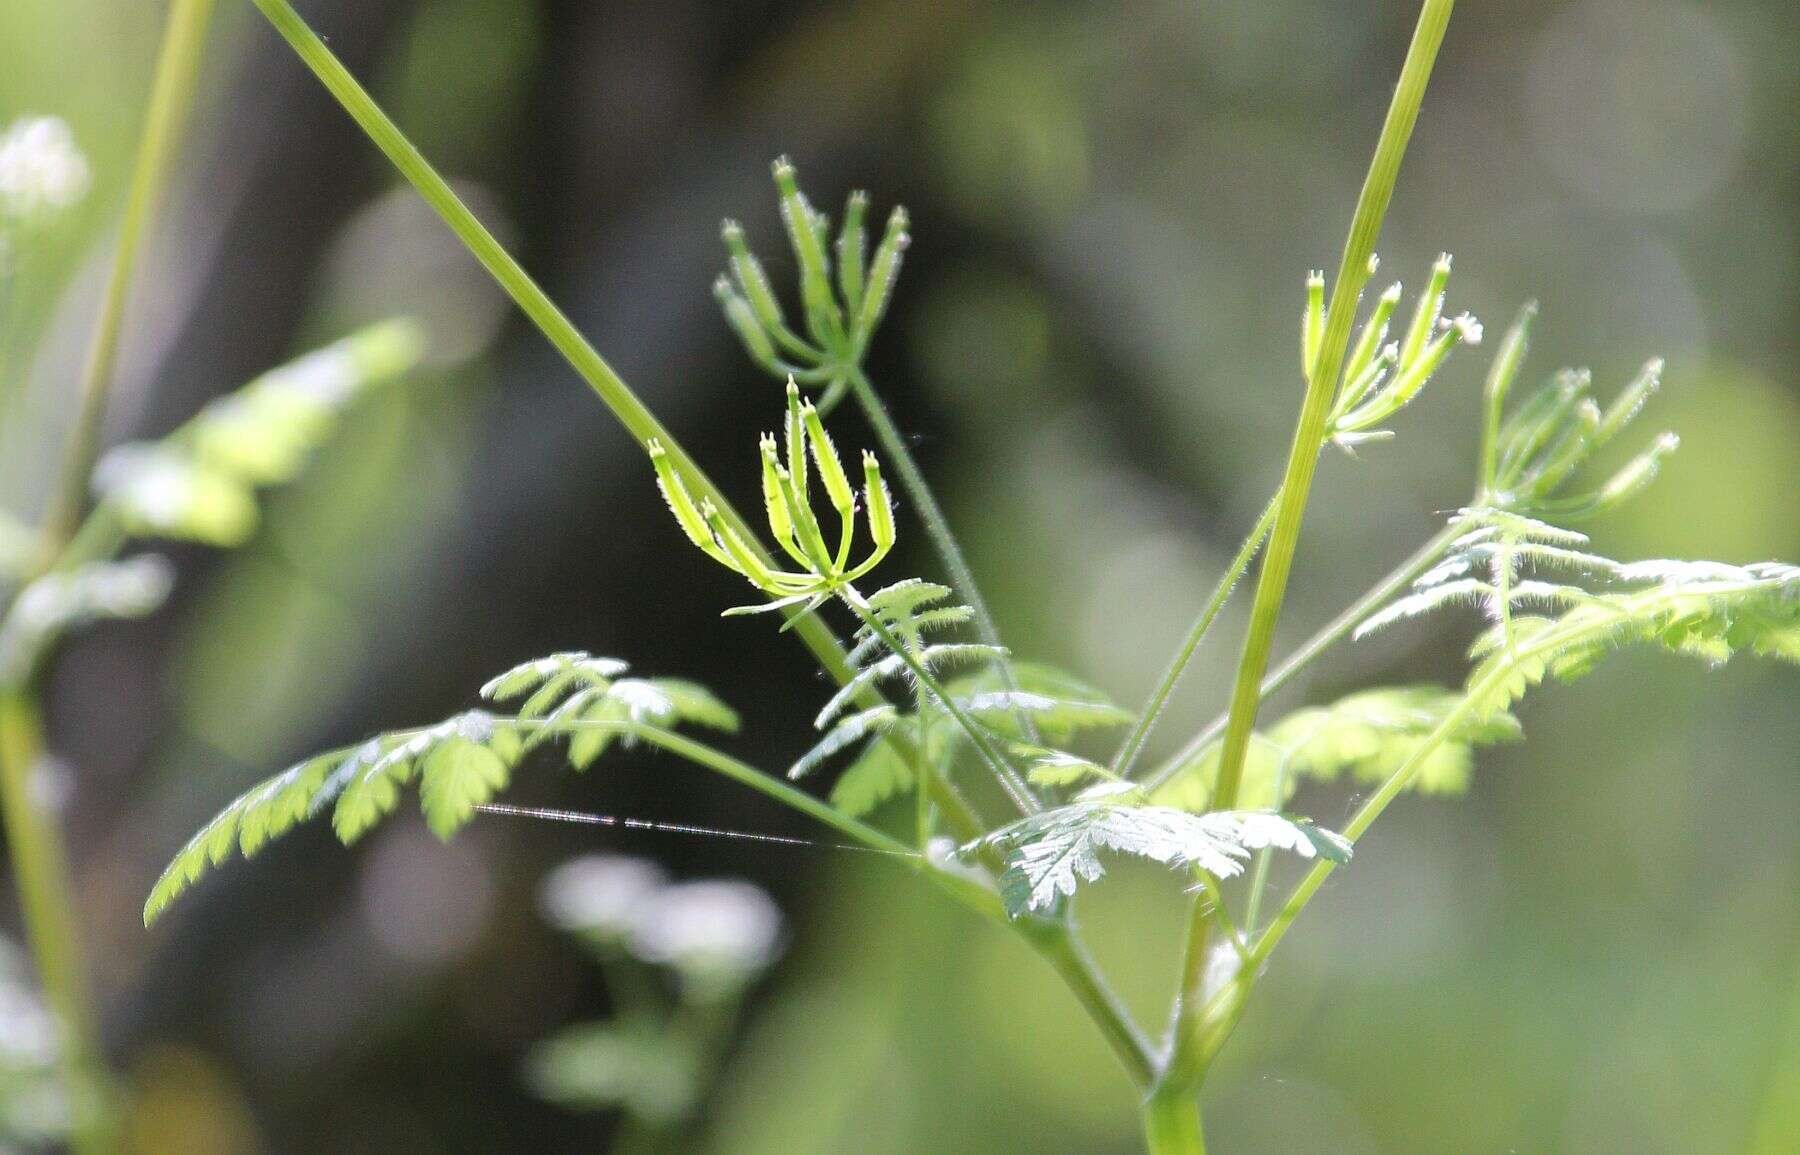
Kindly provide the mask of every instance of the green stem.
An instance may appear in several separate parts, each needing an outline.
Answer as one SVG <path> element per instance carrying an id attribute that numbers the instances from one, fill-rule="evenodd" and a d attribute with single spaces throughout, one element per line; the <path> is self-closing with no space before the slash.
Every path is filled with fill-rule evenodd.
<path id="1" fill-rule="evenodd" d="M 45 806 L 34 778 L 43 753 L 41 722 L 36 701 L 22 688 L 0 689 L 0 808 L 33 961 L 49 1007 L 60 1028 L 58 1060 L 72 1112 L 71 1147 L 79 1155 L 99 1155 L 116 1149 L 110 1126 L 107 1079 L 92 1013 L 92 1001 L 74 922 L 68 855 L 54 812 Z"/>
<path id="2" fill-rule="evenodd" d="M 1264 678 L 1260 690 L 1263 698 L 1273 694 L 1324 652 L 1350 634 L 1363 620 L 1440 559 L 1461 532 L 1447 525 L 1312 636 Z M 1221 714 L 1143 779 L 1145 789 L 1152 791 L 1166 783 L 1188 765 L 1224 732 L 1230 715 Z"/>
<path id="3" fill-rule="evenodd" d="M 1786 1020 L 1786 1028 L 1777 1040 L 1764 1092 L 1754 1116 L 1752 1137 L 1747 1146 L 1747 1155 L 1776 1155 L 1790 1148 L 1796 1129 L 1800 1127 L 1800 971 L 1796 971 L 1795 985 Z"/>
<path id="4" fill-rule="evenodd" d="M 1245 934 L 1254 934 L 1259 924 L 1262 906 L 1274 855 L 1273 847 L 1266 847 L 1258 852 L 1249 885 L 1249 893 L 1244 920 Z M 1287 756 L 1284 752 L 1274 776 L 1273 787 L 1274 806 L 1278 809 L 1285 808 L 1287 783 Z"/>
<path id="5" fill-rule="evenodd" d="M 774 562 L 757 535 L 683 448 L 515 259 L 497 241 L 286 0 L 254 0 L 264 16 L 364 132 L 568 362 L 641 446 L 658 439 L 695 496 L 710 500 L 752 551 L 768 563 Z M 793 631 L 814 655 L 823 670 L 841 686 L 855 676 L 842 645 L 819 615 L 786 610 Z M 981 833 L 980 819 L 951 784 L 934 775 L 931 785 L 934 800 L 963 841 L 971 840 Z M 901 758 L 913 758 L 912 745 L 896 734 L 882 736 Z M 885 700 L 871 687 L 857 694 L 858 704 L 872 707 Z"/>
<path id="6" fill-rule="evenodd" d="M 74 530 L 85 504 L 115 370 L 124 314 L 138 257 L 167 180 L 168 170 L 192 103 L 202 51 L 215 0 L 175 0 L 166 25 L 119 236 L 83 374 L 77 415 L 45 521 L 45 565 Z"/>
<path id="7" fill-rule="evenodd" d="M 1115 776 L 1127 776 L 1190 661 L 1238 582 L 1245 573 L 1273 523 L 1279 500 L 1278 493 L 1267 505 L 1215 587 L 1211 596 L 1192 625 L 1180 648 L 1140 713 L 1136 724 L 1114 757 L 1111 768 Z"/>
<path id="8" fill-rule="evenodd" d="M 984 642 L 997 647 L 1002 644 L 994 620 L 981 594 L 972 570 L 930 486 L 899 429 L 865 373 L 858 367 L 851 367 L 846 380 L 877 437 L 885 454 L 897 469 L 900 480 L 913 504 L 953 585 L 973 611 L 978 632 Z"/>
<path id="9" fill-rule="evenodd" d="M 1253 600 L 1250 624 L 1233 689 L 1212 808 L 1225 811 L 1234 807 L 1260 698 L 1263 679 L 1330 408 L 1347 351 L 1357 301 L 1369 274 L 1369 262 L 1455 1 L 1425 0 L 1353 219 L 1333 291 L 1320 355 L 1307 389 L 1284 474 L 1275 525 Z M 1201 1069 L 1199 1030 L 1208 920 L 1197 900 L 1190 922 L 1184 984 L 1176 1007 L 1171 1070 L 1183 1078 Z"/>
<path id="10" fill-rule="evenodd" d="M 1258 582 L 1249 628 L 1234 685 L 1214 801 L 1215 808 L 1230 809 L 1235 801 L 1260 697 L 1260 687 L 1281 609 L 1330 407 L 1347 352 L 1358 299 L 1370 273 L 1370 259 L 1454 4 L 1454 0 L 1425 0 L 1353 219 L 1334 286 L 1319 360 L 1308 386 L 1286 466 L 1274 531 Z"/>
<path id="11" fill-rule="evenodd" d="M 774 562 L 759 538 L 684 449 L 524 269 L 487 230 L 441 176 L 362 87 L 287 0 L 253 0 L 264 16 L 357 124 L 605 404 L 633 438 L 642 446 L 658 439 L 696 497 L 711 500 L 728 523 L 765 562 Z M 853 676 L 842 646 L 819 616 L 787 611 L 792 627 L 826 671 L 841 684 Z M 875 704 L 880 699 L 872 694 L 858 696 L 864 704 Z"/>
<path id="12" fill-rule="evenodd" d="M 1142 1118 L 1147 1152 L 1151 1155 L 1204 1155 L 1206 1150 L 1199 1108 L 1197 1088 L 1160 1089 L 1147 1099 L 1142 1112 Z"/>
<path id="13" fill-rule="evenodd" d="M 907 860 L 964 904 L 989 918 L 1004 922 L 1007 917 L 994 892 L 953 873 L 934 868 L 921 853 L 879 829 L 850 816 L 773 775 L 713 747 L 676 732 L 639 722 L 574 719 L 562 720 L 508 718 L 503 723 L 522 731 L 550 730 L 560 732 L 604 730 L 632 736 L 725 777 L 812 818 L 863 847 Z"/>
<path id="14" fill-rule="evenodd" d="M 1342 834 L 1353 843 L 1361 838 L 1392 802 L 1409 787 L 1427 758 L 1462 727 L 1470 717 L 1491 705 L 1492 695 L 1521 665 L 1582 637 L 1580 632 L 1552 629 L 1534 639 L 1532 644 L 1512 653 L 1511 660 L 1495 666 L 1486 676 L 1468 686 L 1461 702 L 1431 731 L 1346 824 Z M 1308 871 L 1277 915 L 1251 948 L 1247 973 L 1252 973 L 1263 965 L 1336 867 L 1332 862 L 1320 860 Z M 1242 1012 L 1242 1003 L 1227 1007 L 1222 991 L 1205 1010 L 1201 1018 L 1214 1024 L 1207 1035 L 1200 1061 L 1206 1063 L 1226 1039 Z M 1585 626 L 1590 635 L 1605 633 L 1608 623 Z"/>
<path id="15" fill-rule="evenodd" d="M 1107 1041 L 1133 1081 L 1141 1089 L 1148 1088 L 1156 1077 L 1156 1059 L 1151 1043 L 1136 1024 L 1125 1004 L 1105 981 L 1088 952 L 1065 919 L 1054 920 L 1028 918 L 1016 920 L 1014 926 L 1056 970 Z"/>

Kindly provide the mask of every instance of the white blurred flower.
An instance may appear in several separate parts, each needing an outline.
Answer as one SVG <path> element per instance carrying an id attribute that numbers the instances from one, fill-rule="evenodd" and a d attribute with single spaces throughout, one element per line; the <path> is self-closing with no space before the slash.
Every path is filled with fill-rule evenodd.
<path id="1" fill-rule="evenodd" d="M 548 874 L 540 889 L 540 904 L 548 920 L 565 931 L 594 934 L 616 939 L 628 938 L 637 927 L 640 913 L 667 884 L 666 876 L 654 863 L 638 858 L 610 855 L 591 855 L 571 860 Z"/>
<path id="2" fill-rule="evenodd" d="M 630 940 L 633 952 L 646 961 L 672 966 L 703 993 L 722 987 L 727 989 L 744 984 L 770 965 L 779 954 L 783 918 L 775 902 L 759 887 L 742 881 L 718 880 L 679 884 L 665 889 L 641 911 Z"/>
<path id="3" fill-rule="evenodd" d="M 16 949 L 10 942 L 0 941 L 0 1068 L 8 1070 L 38 1066 L 47 1067 L 54 1061 L 57 1049 L 55 1025 L 36 990 L 30 985 L 25 966 Z"/>
<path id="4" fill-rule="evenodd" d="M 90 182 L 90 169 L 84 156 L 76 146 L 67 123 L 56 117 L 21 117 L 0 134 L 0 217 L 30 220 L 62 211 L 77 203 L 87 192 Z"/>

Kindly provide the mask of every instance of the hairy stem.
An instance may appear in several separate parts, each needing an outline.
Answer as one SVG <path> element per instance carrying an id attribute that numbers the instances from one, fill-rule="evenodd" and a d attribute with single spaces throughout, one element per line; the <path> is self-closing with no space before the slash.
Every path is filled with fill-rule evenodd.
<path id="1" fill-rule="evenodd" d="M 774 561 L 756 534 L 683 448 L 531 277 L 500 244 L 286 0 L 254 0 L 266 18 L 335 99 L 568 362 L 641 446 L 658 439 L 695 496 L 710 500 L 747 546 L 766 562 Z M 792 630 L 813 654 L 823 670 L 841 685 L 855 676 L 843 647 L 822 617 L 795 609 L 786 611 Z M 931 786 L 934 800 L 964 842 L 979 836 L 980 818 L 949 782 L 934 774 Z M 891 733 L 882 737 L 903 758 L 913 758 L 911 744 Z M 857 703 L 868 708 L 885 700 L 871 687 L 857 694 Z"/>
<path id="2" fill-rule="evenodd" d="M 1270 501 L 1216 585 L 1211 596 L 1192 625 L 1181 646 L 1143 708 L 1133 729 L 1122 744 L 1111 764 L 1112 773 L 1122 777 L 1127 776 L 1195 652 L 1238 582 L 1243 576 L 1272 526 L 1279 500 L 1278 493 Z"/>
<path id="3" fill-rule="evenodd" d="M 43 753 L 41 724 L 37 704 L 26 690 L 14 687 L 0 690 L 0 808 L 33 962 L 58 1029 L 58 1060 L 72 1115 L 71 1146 L 78 1155 L 100 1155 L 117 1149 L 110 1124 L 108 1082 L 93 1020 L 92 1001 L 73 917 L 74 909 L 68 857 L 55 812 L 45 804 L 36 774 Z"/>
<path id="4" fill-rule="evenodd" d="M 1367 617 L 1439 560 L 1461 531 L 1447 525 L 1330 621 L 1323 626 L 1265 677 L 1260 688 L 1262 698 L 1273 694 L 1331 647 L 1346 637 Z M 1144 778 L 1144 789 L 1153 790 L 1163 785 L 1188 765 L 1225 730 L 1230 715 L 1221 714 Z"/>
<path id="5" fill-rule="evenodd" d="M 78 524 L 88 492 L 91 472 L 98 455 L 101 427 L 112 387 L 123 320 L 138 257 L 167 180 L 168 170 L 192 103 L 203 48 L 215 0 L 175 0 L 166 25 L 119 236 L 81 382 L 77 416 L 44 523 L 44 565 L 48 564 Z"/>
<path id="6" fill-rule="evenodd" d="M 993 618 L 981 594 L 972 570 L 930 486 L 899 429 L 865 373 L 858 367 L 852 367 L 845 379 L 876 435 L 886 456 L 893 462 L 908 496 L 912 502 L 955 589 L 973 610 L 977 631 L 984 642 L 997 647 L 1002 644 Z"/>
<path id="7" fill-rule="evenodd" d="M 1280 612 L 1330 408 L 1347 351 L 1357 300 L 1370 272 L 1369 262 L 1455 1 L 1425 0 L 1353 219 L 1331 299 L 1322 348 L 1307 389 L 1282 483 L 1275 525 L 1251 609 L 1251 621 L 1234 685 L 1212 808 L 1229 811 L 1234 805 L 1261 695 L 1261 685 Z M 1172 1070 L 1184 1078 L 1199 1069 L 1198 1031 L 1208 920 L 1200 900 L 1196 900 L 1189 927 L 1188 968 L 1176 1015 Z"/>

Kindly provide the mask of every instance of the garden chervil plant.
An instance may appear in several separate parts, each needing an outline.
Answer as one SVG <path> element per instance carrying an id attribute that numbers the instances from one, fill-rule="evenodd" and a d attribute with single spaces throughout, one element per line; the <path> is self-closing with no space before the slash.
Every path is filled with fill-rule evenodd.
<path id="1" fill-rule="evenodd" d="M 1361 308 L 1379 232 L 1450 16 L 1450 0 L 1425 0 L 1334 278 L 1315 272 L 1304 283 L 1298 362 L 1304 397 L 1282 480 L 1144 705 L 1126 710 L 1075 676 L 1021 659 L 1005 644 L 947 521 L 862 366 L 910 241 L 906 214 L 895 209 L 870 258 L 867 196 L 851 194 L 836 239 L 785 159 L 774 166 L 778 198 L 799 278 L 797 325 L 736 224 L 724 226 L 728 270 L 713 292 L 752 360 L 786 388 L 779 432 L 756 440 L 767 537 L 736 512 L 692 458 L 472 214 L 285 0 L 255 0 L 274 28 L 586 380 L 650 457 L 647 469 L 691 548 L 742 577 L 763 600 L 724 613 L 778 613 L 840 687 L 817 715 L 818 743 L 781 777 L 688 732 L 696 726 L 729 735 L 739 718 L 719 696 L 682 679 L 628 677 L 623 661 L 570 652 L 522 664 L 481 689 L 494 706 L 308 759 L 242 795 L 183 848 L 149 895 L 148 921 L 210 869 L 326 812 L 345 842 L 361 837 L 415 785 L 431 829 L 448 838 L 508 783 L 515 767 L 536 746 L 560 740 L 577 769 L 633 747 L 653 747 L 787 804 L 858 845 L 890 855 L 976 913 L 1011 929 L 1053 966 L 1111 1047 L 1139 1096 L 1144 1142 L 1154 1155 L 1203 1152 L 1200 1092 L 1274 952 L 1328 877 L 1401 793 L 1464 790 L 1479 747 L 1523 736 L 1513 705 L 1545 680 L 1579 677 L 1621 645 L 1653 645 L 1716 664 L 1740 652 L 1800 662 L 1800 570 L 1779 563 L 1621 562 L 1594 553 L 1574 525 L 1642 492 L 1676 441 L 1664 433 L 1611 475 L 1589 478 L 1591 457 L 1621 435 L 1659 384 L 1658 361 L 1603 407 L 1585 373 L 1565 372 L 1518 406 L 1510 398 L 1525 358 L 1531 307 L 1499 340 L 1486 379 L 1473 494 L 1434 537 L 1271 670 L 1273 643 L 1317 460 L 1323 449 L 1374 450 L 1394 437 L 1385 425 L 1484 332 L 1473 316 L 1445 310 L 1452 262 L 1439 258 L 1409 311 L 1397 284 Z M 1072 910 L 1117 854 L 1165 865 L 1184 892 L 1186 933 L 1166 1024 L 1153 1031 L 1133 1019 L 1087 951 Z M 1261 701 L 1329 648 L 1461 603 L 1484 616 L 1463 684 L 1373 686 L 1259 725 Z M 1228 597 L 1261 558 L 1228 708 L 1157 765 L 1139 761 L 1170 699 Z M 899 479 L 898 498 L 923 526 L 948 582 L 877 574 L 902 531 L 881 458 Z M 1374 787 L 1340 832 L 1289 810 L 1304 784 L 1348 777 Z M 879 443 L 853 482 L 826 426 L 842 398 L 855 397 Z M 1311 863 L 1286 896 L 1272 893 L 1277 852 Z M 844 758 L 828 801 L 793 783 L 824 777 Z M 841 643 L 831 622 L 840 615 L 853 636 Z M 904 822 L 883 803 L 909 798 Z"/>

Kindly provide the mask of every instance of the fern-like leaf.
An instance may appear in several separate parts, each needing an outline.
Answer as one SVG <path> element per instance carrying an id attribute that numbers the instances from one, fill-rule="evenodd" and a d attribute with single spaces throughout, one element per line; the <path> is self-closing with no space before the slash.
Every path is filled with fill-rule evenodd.
<path id="1" fill-rule="evenodd" d="M 1105 874 L 1100 852 L 1108 851 L 1146 858 L 1177 869 L 1197 868 L 1221 879 L 1237 875 L 1255 850 L 1268 847 L 1290 850 L 1306 858 L 1321 856 L 1337 862 L 1348 861 L 1352 849 L 1347 840 L 1301 819 L 1266 811 L 1225 811 L 1199 815 L 1167 807 L 1130 805 L 1106 799 L 1085 799 L 1033 815 L 992 833 L 964 850 L 966 854 L 982 843 L 1000 850 L 1007 860 L 1000 881 L 1003 902 L 1013 918 L 1047 909 Z"/>
<path id="2" fill-rule="evenodd" d="M 65 573 L 51 572 L 23 587 L 0 623 L 0 682 L 15 684 L 26 679 L 49 644 L 68 629 L 99 620 L 137 618 L 149 614 L 163 603 L 172 585 L 173 572 L 168 562 L 158 555 L 141 555 L 118 562 L 94 562 Z"/>
<path id="3" fill-rule="evenodd" d="M 390 733 L 306 760 L 243 793 L 181 848 L 153 887 L 145 906 L 145 922 L 152 921 L 209 869 L 221 865 L 235 850 L 247 858 L 300 822 L 329 812 L 334 833 L 347 845 L 361 838 L 397 808 L 405 787 L 416 782 L 428 828 L 446 840 L 509 783 L 516 765 L 531 743 L 552 735 L 569 737 L 568 760 L 579 769 L 588 765 L 613 742 L 690 723 L 728 731 L 736 728 L 738 715 L 706 688 L 683 679 L 614 679 L 625 664 L 584 654 L 559 654 L 509 670 L 482 688 L 487 697 L 537 696 L 559 681 L 569 688 L 586 681 L 546 714 L 503 716 L 474 709 L 427 728 Z"/>
<path id="4" fill-rule="evenodd" d="M 231 546 L 243 543 L 258 523 L 256 489 L 287 482 L 299 474 L 313 450 L 334 430 L 341 411 L 360 395 L 409 371 L 422 354 L 422 336 L 411 322 L 392 321 L 372 326 L 263 375 L 231 395 L 213 402 L 162 442 L 125 444 L 108 452 L 94 472 L 95 488 L 131 533 Z"/>
<path id="5" fill-rule="evenodd" d="M 1243 773 L 1239 796 L 1251 807 L 1275 809 L 1285 805 L 1303 779 L 1330 781 L 1347 775 L 1360 782 L 1380 782 L 1406 762 L 1463 700 L 1463 693 L 1442 687 L 1417 685 L 1377 688 L 1352 694 L 1328 705 L 1305 708 L 1288 715 L 1254 736 Z M 1519 739 L 1522 731 L 1516 718 L 1502 709 L 1460 723 L 1449 739 L 1433 747 L 1411 787 L 1423 793 L 1448 794 L 1465 791 L 1471 775 L 1474 747 Z M 1203 749 L 1189 765 L 1153 794 L 1153 802 L 1195 812 L 1207 810 L 1217 773 L 1220 748 L 1217 742 Z"/>

